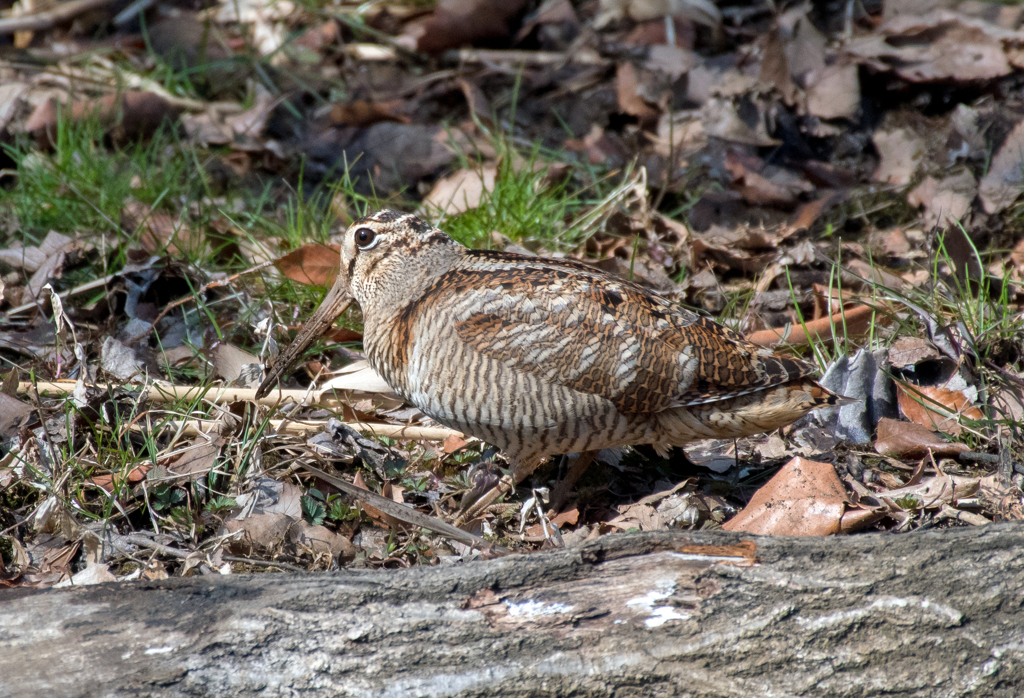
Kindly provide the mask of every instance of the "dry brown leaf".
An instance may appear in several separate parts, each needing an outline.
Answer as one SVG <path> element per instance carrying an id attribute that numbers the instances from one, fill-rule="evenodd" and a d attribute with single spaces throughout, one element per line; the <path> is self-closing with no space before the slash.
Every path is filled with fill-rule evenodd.
<path id="1" fill-rule="evenodd" d="M 83 247 L 82 243 L 55 231 L 50 231 L 38 247 L 22 247 L 20 243 L 16 243 L 5 249 L 0 249 L 0 261 L 15 268 L 19 268 L 28 273 L 34 273 L 46 263 L 53 255 L 75 251 Z"/>
<path id="2" fill-rule="evenodd" d="M 298 248 L 276 260 L 275 265 L 286 277 L 298 283 L 328 287 L 333 285 L 339 271 L 340 261 L 340 248 L 316 243 L 311 243 Z"/>
<path id="3" fill-rule="evenodd" d="M 135 233 L 139 234 L 139 240 L 145 250 L 155 254 L 168 254 L 174 256 L 185 254 L 194 254 L 200 252 L 205 243 L 205 236 L 200 228 L 186 225 L 182 220 L 162 211 L 154 211 L 147 205 L 135 200 L 127 201 L 121 213 L 122 227 L 131 234 Z"/>
<path id="4" fill-rule="evenodd" d="M 807 110 L 810 115 L 824 119 L 832 119 L 843 118 L 851 120 L 857 117 L 861 103 L 861 95 L 858 65 L 831 65 L 814 74 L 807 88 Z"/>
<path id="5" fill-rule="evenodd" d="M 883 231 L 873 231 L 869 236 L 869 245 L 875 257 L 905 259 L 911 255 L 912 247 L 904 231 L 899 227 Z"/>
<path id="6" fill-rule="evenodd" d="M 244 367 L 249 365 L 262 363 L 258 357 L 240 348 L 228 343 L 220 343 L 212 350 L 212 362 L 217 375 L 228 383 L 232 383 L 238 379 Z"/>
<path id="7" fill-rule="evenodd" d="M 924 207 L 924 227 L 929 230 L 936 227 L 946 228 L 957 225 L 968 213 L 978 192 L 978 183 L 969 171 L 965 170 L 957 174 L 938 180 L 928 177 L 908 194 L 907 200 L 910 205 Z"/>
<path id="8" fill-rule="evenodd" d="M 883 507 L 873 509 L 863 509 L 861 508 L 849 509 L 843 513 L 840 524 L 840 534 L 847 534 L 862 530 L 868 526 L 886 517 L 889 512 Z"/>
<path id="9" fill-rule="evenodd" d="M 890 67 L 904 79 L 916 82 L 928 82 L 945 80 L 968 81 L 989 80 L 1012 72 L 1002 42 L 1003 38 L 1015 38 L 1015 33 L 1006 31 L 984 21 L 967 17 L 963 14 L 948 10 L 935 10 L 924 14 L 912 13 L 895 16 L 870 35 L 848 42 L 844 48 L 847 53 L 866 59 L 877 68 Z"/>
<path id="10" fill-rule="evenodd" d="M 49 145 L 53 143 L 56 136 L 59 114 L 69 115 L 71 120 L 78 121 L 95 116 L 116 141 L 133 141 L 152 136 L 166 119 L 176 119 L 179 109 L 173 106 L 162 97 L 152 92 L 126 91 L 119 94 L 112 94 L 97 98 L 79 101 L 69 106 L 60 104 L 54 99 L 47 100 L 39 104 L 27 121 L 24 128 L 39 140 Z"/>
<path id="11" fill-rule="evenodd" d="M 422 207 L 431 213 L 442 212 L 444 216 L 453 216 L 478 207 L 486 194 L 493 192 L 497 176 L 497 168 L 491 164 L 477 169 L 464 169 L 438 180 L 423 201 Z"/>
<path id="12" fill-rule="evenodd" d="M 332 122 L 339 125 L 364 128 L 376 123 L 385 122 L 392 122 L 408 124 L 410 120 L 406 116 L 395 114 L 394 110 L 403 104 L 399 99 L 385 102 L 369 102 L 365 100 L 358 99 L 344 104 L 336 104 L 332 107 L 330 115 Z"/>
<path id="13" fill-rule="evenodd" d="M 788 105 L 795 104 L 799 89 L 792 79 L 781 31 L 777 25 L 771 28 L 764 36 L 762 50 L 762 57 L 759 76 L 760 80 L 767 85 L 773 85 Z"/>
<path id="14" fill-rule="evenodd" d="M 198 436 L 193 442 L 191 447 L 187 450 L 173 463 L 167 467 L 169 474 L 179 479 L 186 478 L 195 481 L 207 475 L 213 468 L 225 442 L 223 438 L 218 436 L 210 440 Z"/>
<path id="15" fill-rule="evenodd" d="M 900 369 L 916 365 L 920 362 L 942 358 L 939 352 L 931 341 L 922 337 L 910 336 L 903 336 L 896 339 L 888 349 L 888 359 L 891 366 Z"/>
<path id="16" fill-rule="evenodd" d="M 905 417 L 929 429 L 933 429 L 955 436 L 961 434 L 962 428 L 958 421 L 960 415 L 973 420 L 979 420 L 984 416 L 980 409 L 971 405 L 970 401 L 962 391 L 935 386 L 919 386 L 897 381 L 897 398 L 900 409 Z"/>
<path id="17" fill-rule="evenodd" d="M 881 159 L 878 167 L 873 176 L 875 180 L 899 186 L 907 185 L 912 181 L 918 168 L 926 154 L 926 145 L 920 137 L 909 129 L 897 128 L 890 131 L 877 130 L 873 136 L 873 141 Z"/>
<path id="18" fill-rule="evenodd" d="M 890 502 L 906 498 L 916 499 L 917 503 L 913 508 L 935 508 L 945 504 L 950 504 L 959 499 L 969 497 L 979 491 L 980 479 L 942 474 L 924 480 L 918 484 L 901 487 L 884 492 L 880 492 L 879 496 Z"/>
<path id="19" fill-rule="evenodd" d="M 34 409 L 32 406 L 4 393 L 0 393 L 0 438 L 6 439 L 15 436 L 22 428 L 28 424 Z"/>
<path id="20" fill-rule="evenodd" d="M 1012 205 L 1024 190 L 1024 121 L 1021 121 L 1009 134 L 992 160 L 987 173 L 979 185 L 979 196 L 986 213 L 993 214 L 1000 212 Z"/>
<path id="21" fill-rule="evenodd" d="M 398 39 L 399 45 L 430 54 L 437 54 L 449 49 L 474 44 L 481 41 L 502 39 L 511 35 L 509 21 L 518 14 L 526 4 L 526 0 L 439 0 L 434 12 L 424 19 L 415 21 L 406 26 L 404 33 Z"/>
<path id="22" fill-rule="evenodd" d="M 342 561 L 354 558 L 357 550 L 346 537 L 335 532 L 321 525 L 312 525 L 304 520 L 299 520 L 290 525 L 286 533 L 286 540 L 298 548 L 298 552 L 310 551 L 314 556 L 321 555 L 328 555 L 332 558 L 341 558 Z"/>
<path id="23" fill-rule="evenodd" d="M 875 450 L 880 454 L 896 458 L 922 458 L 930 452 L 937 457 L 952 456 L 969 449 L 964 443 L 944 441 L 933 432 L 918 423 L 901 421 L 883 417 L 879 420 Z"/>
<path id="24" fill-rule="evenodd" d="M 754 494 L 749 504 L 732 519 L 723 525 L 723 530 L 769 535 L 812 536 L 830 535 L 840 531 L 840 523 L 847 501 L 845 489 L 831 464 L 811 461 L 798 456 L 785 465 L 773 478 Z"/>
<path id="25" fill-rule="evenodd" d="M 296 519 L 283 513 L 272 512 L 252 515 L 243 519 L 228 520 L 223 524 L 227 533 L 235 533 L 241 530 L 242 534 L 227 539 L 226 547 L 233 554 L 249 556 L 255 552 L 270 552 L 278 550 L 283 546 L 289 528 Z"/>
<path id="26" fill-rule="evenodd" d="M 364 502 L 360 502 L 361 507 L 371 519 L 381 527 L 397 530 L 402 530 L 407 527 L 405 523 L 395 517 L 388 514 L 375 507 Z M 403 488 L 392 487 L 391 483 L 385 483 L 381 495 L 399 503 L 405 502 L 402 496 Z M 363 490 L 370 491 L 363 478 L 361 472 L 357 472 L 353 480 L 353 485 Z"/>
<path id="27" fill-rule="evenodd" d="M 468 440 L 458 435 L 453 434 L 446 437 L 442 445 L 443 450 L 445 454 L 449 454 L 454 453 L 468 444 Z"/>
<path id="28" fill-rule="evenodd" d="M 632 63 L 627 61 L 619 64 L 616 73 L 616 91 L 619 109 L 624 113 L 637 117 L 641 124 L 654 125 L 663 110 L 664 102 L 664 95 L 660 94 L 650 95 L 651 89 L 647 84 L 650 80 L 650 73 L 636 68 Z"/>

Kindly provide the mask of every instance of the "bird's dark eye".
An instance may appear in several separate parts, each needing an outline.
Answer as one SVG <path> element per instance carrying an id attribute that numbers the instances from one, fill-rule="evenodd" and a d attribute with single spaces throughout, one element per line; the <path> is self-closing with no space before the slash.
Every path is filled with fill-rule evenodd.
<path id="1" fill-rule="evenodd" d="M 369 228 L 364 227 L 355 231 L 355 240 L 358 247 L 365 250 L 373 247 L 377 241 L 377 236 L 375 231 Z"/>

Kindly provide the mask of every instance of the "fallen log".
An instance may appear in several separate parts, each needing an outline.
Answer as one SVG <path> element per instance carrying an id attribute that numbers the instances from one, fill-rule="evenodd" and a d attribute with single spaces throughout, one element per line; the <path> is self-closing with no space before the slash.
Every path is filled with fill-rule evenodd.
<path id="1" fill-rule="evenodd" d="M 1024 693 L 1024 525 L 1001 524 L 921 533 L 796 539 L 686 532 L 610 535 L 573 549 L 406 570 L 204 577 L 42 591 L 17 589 L 0 592 L 0 695 L 5 696 L 446 696 L 1010 696 Z"/>

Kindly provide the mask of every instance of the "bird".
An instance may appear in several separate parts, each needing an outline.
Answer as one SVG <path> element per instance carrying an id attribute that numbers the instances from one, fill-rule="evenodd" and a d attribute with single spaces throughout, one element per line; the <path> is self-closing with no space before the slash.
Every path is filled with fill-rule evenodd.
<path id="1" fill-rule="evenodd" d="M 364 317 L 363 347 L 367 361 L 392 389 L 435 421 L 498 447 L 509 461 L 512 471 L 461 516 L 466 521 L 512 490 L 552 454 L 593 454 L 601 449 L 650 444 L 660 453 L 705 438 L 740 438 L 789 425 L 813 409 L 841 404 L 845 399 L 816 383 L 812 364 L 752 344 L 736 332 L 626 280 L 578 261 L 468 248 L 415 215 L 386 209 L 353 221 L 342 237 L 338 278 L 317 311 L 268 370 L 256 396 L 265 397 L 306 348 L 327 331 L 354 298 Z"/>

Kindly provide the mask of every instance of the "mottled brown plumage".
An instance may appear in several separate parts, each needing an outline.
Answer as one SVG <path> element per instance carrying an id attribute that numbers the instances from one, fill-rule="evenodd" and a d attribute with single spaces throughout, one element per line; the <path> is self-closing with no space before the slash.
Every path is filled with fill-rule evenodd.
<path id="1" fill-rule="evenodd" d="M 340 277 L 322 307 L 271 369 L 259 392 L 264 395 L 284 370 L 340 314 L 350 294 L 361 306 L 364 317 L 364 347 L 370 365 L 401 395 L 437 421 L 500 447 L 513 464 L 514 482 L 519 482 L 549 455 L 649 443 L 661 450 L 702 438 L 732 438 L 775 429 L 838 399 L 810 378 L 814 368 L 799 360 L 775 355 L 710 320 L 676 306 L 638 286 L 575 261 L 467 249 L 414 216 L 386 210 L 354 222 L 343 236 Z"/>

